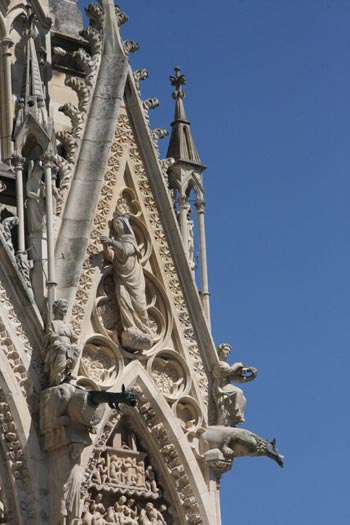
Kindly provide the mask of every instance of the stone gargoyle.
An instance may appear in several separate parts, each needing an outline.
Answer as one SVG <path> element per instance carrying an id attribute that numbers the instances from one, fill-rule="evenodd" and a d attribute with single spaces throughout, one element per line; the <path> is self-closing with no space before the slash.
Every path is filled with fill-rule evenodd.
<path id="1" fill-rule="evenodd" d="M 253 457 L 258 456 L 266 456 L 277 462 L 280 467 L 283 467 L 283 456 L 279 454 L 275 439 L 269 441 L 246 429 L 234 427 L 227 427 L 220 425 L 215 425 L 199 431 L 200 437 L 199 441 L 200 451 L 207 462 L 214 462 L 221 461 L 229 463 L 236 457 L 240 457 L 249 456 Z"/>

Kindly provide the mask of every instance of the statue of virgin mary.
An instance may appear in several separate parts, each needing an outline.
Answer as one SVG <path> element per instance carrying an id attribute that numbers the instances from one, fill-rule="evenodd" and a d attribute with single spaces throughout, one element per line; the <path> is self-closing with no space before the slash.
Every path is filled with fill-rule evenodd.
<path id="1" fill-rule="evenodd" d="M 122 346 L 129 350 L 147 350 L 152 347 L 154 336 L 149 326 L 149 320 L 147 309 L 144 272 L 140 261 L 141 256 L 133 230 L 126 215 L 115 213 L 111 222 L 111 238 L 103 236 L 101 240 L 104 248 L 104 256 L 106 260 L 112 263 L 115 292 L 119 308 L 123 330 L 121 337 Z"/>

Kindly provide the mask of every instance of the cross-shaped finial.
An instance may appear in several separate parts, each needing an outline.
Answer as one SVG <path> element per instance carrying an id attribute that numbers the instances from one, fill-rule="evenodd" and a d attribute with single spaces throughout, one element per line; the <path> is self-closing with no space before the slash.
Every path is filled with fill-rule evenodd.
<path id="1" fill-rule="evenodd" d="M 176 98 L 184 98 L 185 94 L 182 90 L 182 86 L 186 84 L 186 80 L 184 75 L 180 73 L 180 68 L 181 67 L 177 66 L 174 68 L 175 72 L 175 76 L 171 76 L 169 77 L 170 79 L 171 85 L 175 87 L 175 92 L 173 93 L 173 97 Z"/>

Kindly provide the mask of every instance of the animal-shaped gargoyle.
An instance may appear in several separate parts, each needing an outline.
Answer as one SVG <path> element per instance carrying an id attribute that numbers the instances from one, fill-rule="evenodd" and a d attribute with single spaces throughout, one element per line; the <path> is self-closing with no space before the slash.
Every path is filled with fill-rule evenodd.
<path id="1" fill-rule="evenodd" d="M 122 385 L 122 392 L 91 391 L 89 391 L 88 396 L 89 402 L 96 406 L 107 402 L 110 408 L 120 410 L 119 404 L 124 404 L 135 408 L 137 402 L 135 394 L 132 390 L 126 390 L 124 385 Z"/>
<path id="2" fill-rule="evenodd" d="M 279 466 L 283 468 L 283 456 L 279 454 L 275 439 L 269 441 L 246 429 L 218 425 L 216 426 L 211 426 L 206 429 L 200 429 L 199 433 L 200 437 L 200 448 L 201 452 L 208 461 L 221 460 L 231 463 L 235 457 L 252 456 L 266 456 L 276 461 Z"/>

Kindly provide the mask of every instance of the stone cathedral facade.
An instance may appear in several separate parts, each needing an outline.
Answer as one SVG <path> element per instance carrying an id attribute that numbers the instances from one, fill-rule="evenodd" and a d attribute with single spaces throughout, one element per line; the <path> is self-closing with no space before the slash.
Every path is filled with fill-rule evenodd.
<path id="1" fill-rule="evenodd" d="M 240 426 L 244 421 L 245 396 L 237 385 L 256 378 L 256 368 L 226 363 L 231 347 L 227 344 L 215 345 L 211 335 L 205 235 L 204 166 L 199 158 L 184 109 L 184 77 L 177 66 L 170 80 L 175 109 L 166 159 L 159 158 L 158 140 L 168 132 L 150 127 L 149 111 L 158 105 L 157 98 L 142 100 L 141 83 L 147 76 L 147 70 L 132 71 L 127 56 L 139 48 L 136 42 L 122 40 L 121 27 L 128 18 L 112 0 L 101 0 L 85 8 L 90 24 L 85 28 L 76 0 L 0 0 L 0 350 L 0 523 L 11 525 L 221 525 L 218 480 L 232 465 L 233 457 L 266 455 L 282 466 L 282 459 L 273 443 Z"/>

